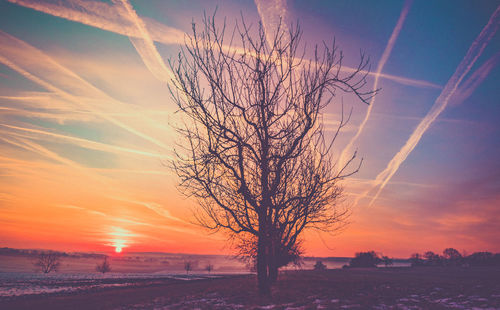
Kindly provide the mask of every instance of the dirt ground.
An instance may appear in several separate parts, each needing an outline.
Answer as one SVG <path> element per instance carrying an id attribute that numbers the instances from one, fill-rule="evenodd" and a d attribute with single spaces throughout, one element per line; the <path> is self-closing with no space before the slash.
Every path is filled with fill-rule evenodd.
<path id="1" fill-rule="evenodd" d="M 257 295 L 255 276 L 238 276 L 226 278 L 185 281 L 171 279 L 152 285 L 145 285 L 138 283 L 135 287 L 117 288 L 107 288 L 76 293 L 52 294 L 33 296 L 13 297 L 0 299 L 0 309 L 290 309 L 476 309 L 500 309 L 500 268 L 423 267 L 418 268 L 390 268 L 368 269 L 330 270 L 321 272 L 307 271 L 291 271 L 281 274 L 279 282 L 273 289 L 272 297 L 262 298 Z"/>

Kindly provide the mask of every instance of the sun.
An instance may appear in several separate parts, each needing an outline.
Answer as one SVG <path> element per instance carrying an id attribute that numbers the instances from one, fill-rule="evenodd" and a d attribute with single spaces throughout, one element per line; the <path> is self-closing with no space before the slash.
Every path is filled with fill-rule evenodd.
<path id="1" fill-rule="evenodd" d="M 122 248 L 120 247 L 116 247 L 115 250 L 116 253 L 121 253 L 122 252 Z"/>

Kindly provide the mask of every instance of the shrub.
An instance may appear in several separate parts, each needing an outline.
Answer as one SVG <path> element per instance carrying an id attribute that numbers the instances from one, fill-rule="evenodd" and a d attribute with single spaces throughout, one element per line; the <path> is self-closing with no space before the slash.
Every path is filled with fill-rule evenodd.
<path id="1" fill-rule="evenodd" d="M 314 266 L 314 270 L 321 271 L 325 270 L 327 269 L 326 265 L 323 264 L 322 261 L 317 261 L 315 265 Z"/>
<path id="2" fill-rule="evenodd" d="M 350 267 L 375 267 L 382 262 L 382 261 L 378 255 L 373 251 L 368 251 L 370 252 L 360 252 L 356 253 L 354 258 L 349 263 Z"/>

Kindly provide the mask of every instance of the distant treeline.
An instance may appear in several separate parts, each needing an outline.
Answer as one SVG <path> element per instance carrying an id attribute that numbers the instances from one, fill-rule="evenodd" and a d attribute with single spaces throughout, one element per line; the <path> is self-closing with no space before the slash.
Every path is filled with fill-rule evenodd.
<path id="1" fill-rule="evenodd" d="M 23 249 L 16 249 L 5 247 L 0 249 L 0 255 L 21 256 L 37 256 L 41 254 L 45 254 L 50 253 L 55 254 L 60 257 L 84 258 L 104 259 L 107 256 L 103 254 L 85 253 L 70 253 L 57 251 L 47 250 Z"/>
<path id="2" fill-rule="evenodd" d="M 469 255 L 462 254 L 454 248 L 448 248 L 444 250 L 442 255 L 429 251 L 428 251 L 423 254 L 415 253 L 410 258 L 411 266 L 500 266 L 500 253 L 494 254 L 490 252 L 476 252 Z"/>
<path id="3" fill-rule="evenodd" d="M 448 248 L 443 251 L 442 255 L 429 251 L 428 251 L 423 254 L 415 253 L 408 259 L 412 267 L 419 266 L 500 266 L 500 253 L 494 254 L 490 252 L 476 252 L 469 255 L 462 254 L 457 250 L 453 248 Z M 359 252 L 355 254 L 355 257 L 350 260 L 349 264 L 344 266 L 344 268 L 375 267 L 382 265 L 388 266 L 392 266 L 395 260 L 395 259 L 379 254 L 374 251 L 370 251 L 366 252 Z M 321 269 L 321 261 L 318 261 L 317 265 L 315 265 L 315 269 Z"/>

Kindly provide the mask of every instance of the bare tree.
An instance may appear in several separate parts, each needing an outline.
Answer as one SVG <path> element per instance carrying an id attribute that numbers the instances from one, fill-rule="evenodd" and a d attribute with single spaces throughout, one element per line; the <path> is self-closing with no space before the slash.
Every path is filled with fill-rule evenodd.
<path id="1" fill-rule="evenodd" d="M 107 259 L 108 259 L 107 255 L 102 263 L 97 265 L 96 267 L 96 271 L 99 272 L 104 273 L 112 271 L 109 263 Z"/>
<path id="2" fill-rule="evenodd" d="M 214 267 L 210 262 L 205 266 L 205 270 L 210 274 L 211 272 L 214 268 Z"/>
<path id="3" fill-rule="evenodd" d="M 185 269 L 187 274 L 189 274 L 189 273 L 193 268 L 193 263 L 191 261 L 188 261 L 184 262 L 184 269 Z"/>
<path id="4" fill-rule="evenodd" d="M 40 253 L 37 257 L 35 263 L 34 262 L 35 267 L 44 273 L 49 273 L 52 271 L 57 271 L 60 265 L 60 255 L 56 253 L 52 253 L 48 252 L 50 253 Z"/>
<path id="5" fill-rule="evenodd" d="M 337 167 L 331 151 L 336 137 L 348 120 L 343 115 L 336 130 L 328 138 L 322 121 L 322 111 L 334 98 L 337 92 L 350 93 L 366 103 L 374 93 L 362 90 L 367 75 L 362 73 L 367 65 L 363 55 L 357 70 L 343 75 L 341 69 L 343 55 L 334 44 L 315 48 L 310 60 L 305 59 L 306 50 L 300 46 L 301 30 L 297 26 L 287 33 L 280 26 L 273 37 L 272 44 L 268 44 L 261 23 L 255 32 L 241 20 L 228 38 L 225 24 L 220 28 L 216 27 L 215 16 L 205 16 L 201 33 L 193 22 L 193 35 L 186 39 L 186 43 L 176 60 L 168 62 L 175 75 L 171 94 L 184 118 L 184 125 L 176 127 L 183 140 L 176 149 L 177 159 L 172 163 L 180 179 L 180 188 L 186 195 L 196 197 L 201 208 L 195 216 L 201 225 L 214 230 L 224 229 L 238 240 L 256 240 L 255 249 L 259 291 L 269 295 L 271 280 L 278 269 L 280 254 L 298 251 L 297 243 L 303 230 L 309 228 L 331 231 L 344 221 L 349 211 L 338 206 L 342 188 L 337 184 L 339 180 L 356 172 L 359 166 L 348 171 L 347 166 L 353 162 L 355 153 L 344 167 Z"/>

